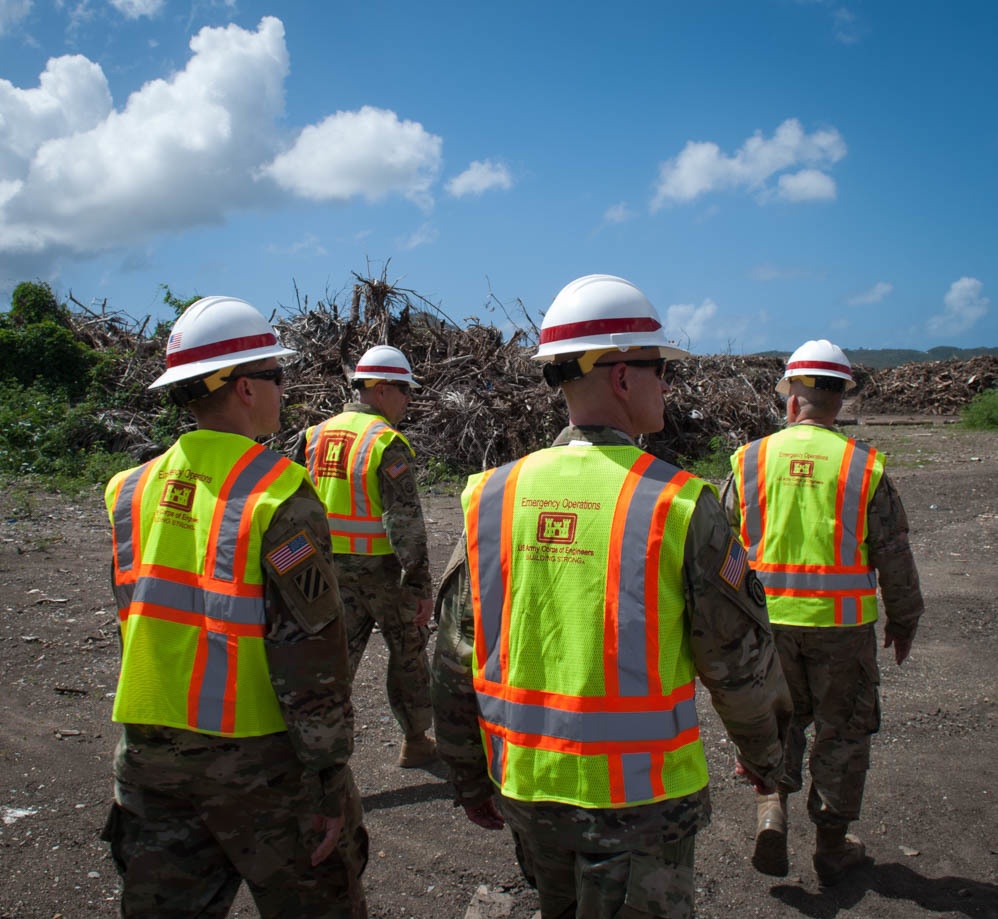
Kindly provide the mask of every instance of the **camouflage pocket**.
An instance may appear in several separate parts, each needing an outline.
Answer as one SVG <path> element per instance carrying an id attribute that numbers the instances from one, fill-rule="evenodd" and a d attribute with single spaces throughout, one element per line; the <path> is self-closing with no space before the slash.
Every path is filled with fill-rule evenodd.
<path id="1" fill-rule="evenodd" d="M 881 722 L 881 709 L 879 693 L 879 672 L 876 659 L 864 653 L 857 658 L 857 671 L 854 689 L 854 704 L 851 716 L 846 726 L 846 731 L 853 736 L 864 736 L 875 733 L 879 730 Z"/>

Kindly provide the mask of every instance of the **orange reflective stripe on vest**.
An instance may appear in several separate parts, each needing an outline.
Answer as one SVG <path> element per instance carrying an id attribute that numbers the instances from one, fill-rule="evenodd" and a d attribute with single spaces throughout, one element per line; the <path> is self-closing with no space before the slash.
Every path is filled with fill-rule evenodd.
<path id="1" fill-rule="evenodd" d="M 475 685 L 492 777 L 502 786 L 506 768 L 507 744 L 571 755 L 608 757 L 611 806 L 661 799 L 666 794 L 662 776 L 666 754 L 699 740 L 693 680 L 664 692 L 659 663 L 660 564 L 663 532 L 673 498 L 692 477 L 641 452 L 625 477 L 614 508 L 605 583 L 603 637 L 603 695 L 583 696 L 514 686 L 510 680 L 511 572 L 518 477 L 530 457 L 485 474 L 470 496 L 466 518 L 471 590 L 475 613 Z"/>

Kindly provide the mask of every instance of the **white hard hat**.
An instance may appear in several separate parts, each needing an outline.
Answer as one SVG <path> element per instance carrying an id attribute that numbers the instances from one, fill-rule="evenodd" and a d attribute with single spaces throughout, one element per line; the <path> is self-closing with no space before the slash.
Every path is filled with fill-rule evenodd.
<path id="1" fill-rule="evenodd" d="M 784 376 L 776 386 L 777 392 L 787 396 L 790 392 L 790 380 L 804 378 L 801 382 L 812 388 L 837 388 L 839 384 L 823 385 L 815 382 L 819 378 L 824 378 L 844 381 L 842 385 L 846 391 L 852 389 L 856 386 L 852 376 L 851 364 L 842 349 L 825 339 L 807 341 L 793 352 L 787 362 Z"/>
<path id="2" fill-rule="evenodd" d="M 566 285 L 557 295 L 543 318 L 539 346 L 533 360 L 554 361 L 562 356 L 578 352 L 657 348 L 661 357 L 669 359 L 688 357 L 689 353 L 670 342 L 654 306 L 634 284 L 619 277 L 601 274 L 580 277 Z"/>
<path id="3" fill-rule="evenodd" d="M 415 388 L 419 388 L 419 384 L 413 379 L 410 363 L 401 350 L 389 345 L 377 345 L 367 350 L 360 358 L 351 379 L 355 380 L 366 379 L 404 382 Z"/>
<path id="4" fill-rule="evenodd" d="M 166 349 L 167 370 L 148 387 L 153 389 L 203 377 L 221 369 L 264 358 L 294 355 L 295 351 L 282 347 L 274 330 L 259 311 L 246 301 L 226 296 L 209 296 L 196 301 L 187 308 L 173 326 Z"/>

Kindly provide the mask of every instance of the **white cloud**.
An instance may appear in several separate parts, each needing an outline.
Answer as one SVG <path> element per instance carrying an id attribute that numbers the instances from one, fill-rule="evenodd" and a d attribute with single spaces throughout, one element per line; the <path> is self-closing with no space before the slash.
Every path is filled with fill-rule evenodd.
<path id="1" fill-rule="evenodd" d="M 893 285 L 887 282 L 879 281 L 867 290 L 848 298 L 847 303 L 854 306 L 875 304 L 880 302 L 889 294 L 893 291 Z"/>
<path id="2" fill-rule="evenodd" d="M 833 200 L 836 195 L 836 186 L 834 180 L 825 173 L 814 169 L 807 169 L 791 174 L 780 175 L 778 182 L 778 196 L 786 201 L 796 202 L 826 200 Z"/>
<path id="3" fill-rule="evenodd" d="M 990 299 L 982 295 L 983 285 L 977 278 L 963 277 L 952 283 L 944 299 L 944 309 L 942 313 L 930 318 L 927 323 L 928 331 L 933 334 L 950 335 L 957 335 L 969 329 L 989 311 Z"/>
<path id="4" fill-rule="evenodd" d="M 16 25 L 27 16 L 31 9 L 32 5 L 31 0 L 0 0 L 0 36 L 6 33 L 11 27 Z"/>
<path id="5" fill-rule="evenodd" d="M 765 184 L 775 175 L 794 169 L 796 174 L 780 176 L 776 193 L 788 200 L 812 200 L 815 193 L 822 197 L 834 196 L 834 182 L 823 171 L 846 156 L 846 145 L 838 131 L 832 128 L 806 133 L 797 119 L 787 119 L 776 130 L 772 138 L 766 139 L 758 131 L 744 142 L 733 156 L 725 156 L 716 143 L 690 141 L 677 156 L 661 164 L 651 208 L 654 212 L 667 203 L 690 201 L 706 193 L 730 189 L 745 189 L 758 194 L 761 201 L 775 192 Z"/>
<path id="6" fill-rule="evenodd" d="M 287 245 L 269 244 L 266 250 L 272 254 L 292 256 L 300 255 L 325 256 L 327 251 L 318 237 L 313 234 L 309 233 L 298 240 Z"/>
<path id="7" fill-rule="evenodd" d="M 707 298 L 698 306 L 691 304 L 675 304 L 668 307 L 665 320 L 666 331 L 670 339 L 678 341 L 683 346 L 683 342 L 688 342 L 690 346 L 694 345 L 698 340 L 704 338 L 711 329 L 713 317 L 717 314 L 718 307 L 713 300 Z"/>
<path id="8" fill-rule="evenodd" d="M 509 190 L 513 185 L 513 179 L 506 165 L 488 160 L 483 161 L 473 161 L 465 171 L 450 180 L 446 185 L 447 192 L 454 197 L 459 198 L 469 195 L 479 196 L 489 190 L 496 189 Z"/>
<path id="9" fill-rule="evenodd" d="M 44 142 L 89 131 L 105 121 L 112 109 L 112 101 L 107 81 L 100 67 L 79 54 L 50 59 L 39 79 L 39 87 L 30 89 L 18 89 L 6 80 L 0 79 L 0 176 L 9 180 L 20 181 L 26 177 L 32 159 Z"/>
<path id="10" fill-rule="evenodd" d="M 437 240 L 439 234 L 437 228 L 429 223 L 424 223 L 414 232 L 404 239 L 399 241 L 400 247 L 405 250 L 411 250 L 424 245 L 429 245 L 433 243 Z"/>
<path id="11" fill-rule="evenodd" d="M 109 0 L 112 6 L 128 19 L 135 19 L 145 16 L 151 18 L 160 12 L 164 4 L 164 0 Z"/>
<path id="12" fill-rule="evenodd" d="M 629 208 L 625 202 L 620 202 L 608 208 L 604 213 L 603 219 L 605 223 L 612 224 L 617 224 L 622 223 L 634 218 L 636 215 L 634 211 Z"/>
<path id="13" fill-rule="evenodd" d="M 337 112 L 316 125 L 304 129 L 291 149 L 277 157 L 263 172 L 285 189 L 312 201 L 345 201 L 360 195 L 370 201 L 380 200 L 393 193 L 399 193 L 423 207 L 432 205 L 429 191 L 439 172 L 441 163 L 442 139 L 429 133 L 418 122 L 400 121 L 395 112 L 367 106 L 355 112 Z"/>
<path id="14" fill-rule="evenodd" d="M 370 108 L 336 114 L 303 130 L 290 149 L 280 152 L 280 121 L 284 113 L 284 82 L 290 69 L 283 24 L 275 17 L 264 17 L 255 32 L 235 26 L 203 29 L 190 40 L 191 55 L 184 69 L 141 86 L 116 110 L 101 67 L 79 55 L 50 59 L 35 88 L 21 89 L 0 79 L 0 257 L 18 265 L 4 271 L 22 276 L 27 267 L 52 266 L 64 255 L 90 254 L 145 242 L 155 234 L 222 222 L 232 210 L 264 204 L 279 206 L 290 192 L 311 200 L 343 200 L 355 195 L 374 200 L 395 192 L 424 204 L 440 165 L 442 141 L 413 122 L 401 121 L 394 113 Z"/>
<path id="15" fill-rule="evenodd" d="M 843 44 L 850 45 L 858 43 L 865 37 L 867 30 L 854 13 L 844 7 L 837 7 L 832 14 L 834 35 L 837 40 Z"/>
<path id="16" fill-rule="evenodd" d="M 84 99 L 92 124 L 67 124 L 60 136 L 43 139 L 31 153 L 25 168 L 1 177 L 21 181 L 20 191 L 0 209 L 0 251 L 93 252 L 134 241 L 148 233 L 220 221 L 226 210 L 259 198 L 251 177 L 261 161 L 273 153 L 273 122 L 283 113 L 283 81 L 289 68 L 282 23 L 268 16 L 253 33 L 234 26 L 202 29 L 190 42 L 192 55 L 185 69 L 164 80 L 152 80 L 130 96 L 123 110 L 102 111 L 107 107 L 107 86 L 96 65 L 79 58 L 71 59 L 74 72 L 91 70 Z M 71 106 L 56 98 L 69 111 L 58 114 L 69 122 Z M 11 107 L 1 102 L 0 117 Z M 32 126 L 40 132 L 40 117 Z M 9 143 L 4 152 L 15 152 Z"/>

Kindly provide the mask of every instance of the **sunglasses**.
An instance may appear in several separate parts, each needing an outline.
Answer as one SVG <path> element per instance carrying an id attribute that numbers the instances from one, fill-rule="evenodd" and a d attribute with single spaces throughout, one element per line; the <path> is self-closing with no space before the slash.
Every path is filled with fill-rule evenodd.
<path id="1" fill-rule="evenodd" d="M 655 376 L 660 380 L 664 381 L 671 380 L 676 374 L 676 362 L 660 357 L 659 358 L 649 359 L 618 360 L 607 362 L 599 362 L 593 365 L 597 367 L 610 367 L 620 364 L 632 366 L 653 368 Z"/>
<path id="2" fill-rule="evenodd" d="M 259 371 L 238 373 L 221 378 L 227 382 L 242 378 L 269 380 L 273 382 L 278 386 L 282 386 L 284 381 L 284 368 L 279 367 Z"/>
<path id="3" fill-rule="evenodd" d="M 412 390 L 410 384 L 404 382 L 390 381 L 380 381 L 399 390 L 404 395 L 411 395 Z"/>

